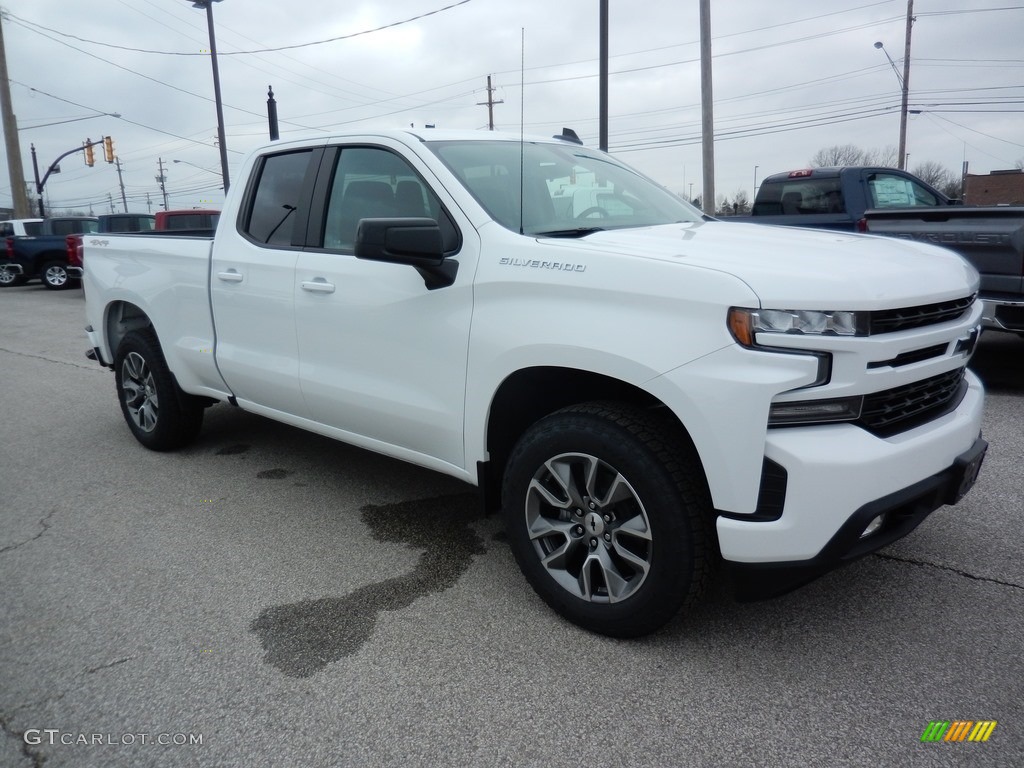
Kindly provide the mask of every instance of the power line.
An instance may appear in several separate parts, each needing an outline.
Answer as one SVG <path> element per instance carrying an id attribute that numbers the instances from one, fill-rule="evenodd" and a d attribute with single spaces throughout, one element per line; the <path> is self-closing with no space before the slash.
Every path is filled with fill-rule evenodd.
<path id="1" fill-rule="evenodd" d="M 305 48 L 358 37 L 400 26 L 435 15 L 468 3 L 473 0 L 458 0 L 458 2 L 402 20 L 383 25 L 370 29 L 326 39 L 290 45 L 250 50 L 218 52 L 218 55 L 229 56 L 258 54 Z M 30 27 L 35 27 L 82 42 L 125 51 L 168 56 L 206 56 L 206 53 L 165 51 L 137 48 L 92 40 L 56 30 L 18 17 L 9 13 L 10 17 Z"/>

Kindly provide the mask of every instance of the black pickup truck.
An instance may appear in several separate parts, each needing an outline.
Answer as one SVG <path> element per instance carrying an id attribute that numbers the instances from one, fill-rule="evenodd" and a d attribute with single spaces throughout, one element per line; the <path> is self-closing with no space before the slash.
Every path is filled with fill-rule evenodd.
<path id="1" fill-rule="evenodd" d="M 759 187 L 750 217 L 730 217 L 724 220 L 861 232 L 924 241 L 948 247 L 967 259 L 981 274 L 980 296 L 984 304 L 983 326 L 987 328 L 1024 334 L 1024 207 L 966 207 L 911 174 L 897 169 L 874 167 L 835 167 L 799 170 L 774 174 L 764 179 Z"/>
<path id="2" fill-rule="evenodd" d="M 154 228 L 155 217 L 151 214 L 130 214 L 106 214 L 95 217 L 65 217 L 44 219 L 40 224 L 40 234 L 32 236 L 10 236 L 6 238 L 6 258 L 0 259 L 0 287 L 16 286 L 38 277 L 46 288 L 58 290 L 78 285 L 82 270 L 69 263 L 67 237 L 75 235 L 101 233 L 150 231 Z"/>

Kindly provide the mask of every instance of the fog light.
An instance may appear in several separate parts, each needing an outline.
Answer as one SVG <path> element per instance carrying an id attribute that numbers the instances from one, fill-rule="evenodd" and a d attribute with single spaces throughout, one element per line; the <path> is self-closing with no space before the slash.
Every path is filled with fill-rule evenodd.
<path id="1" fill-rule="evenodd" d="M 861 539 L 868 537 L 879 530 L 883 525 L 885 521 L 885 514 L 877 516 L 869 523 L 860 536 Z"/>

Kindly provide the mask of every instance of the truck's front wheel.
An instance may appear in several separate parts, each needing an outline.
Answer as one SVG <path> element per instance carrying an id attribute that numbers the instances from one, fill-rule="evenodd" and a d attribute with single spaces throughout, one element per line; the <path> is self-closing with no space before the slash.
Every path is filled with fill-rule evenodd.
<path id="1" fill-rule="evenodd" d="M 115 356 L 114 369 L 119 402 L 129 428 L 140 443 L 153 450 L 166 451 L 183 447 L 195 439 L 201 429 L 204 408 L 197 399 L 181 391 L 168 368 L 155 334 L 149 329 L 128 332 L 119 345 Z"/>
<path id="2" fill-rule="evenodd" d="M 566 408 L 539 421 L 523 435 L 510 457 L 503 487 L 503 509 L 511 547 L 526 577 L 540 597 L 565 618 L 591 631 L 620 638 L 648 634 L 667 622 L 682 608 L 695 602 L 709 582 L 714 559 L 710 525 L 711 501 L 700 463 L 688 439 L 648 412 L 624 405 L 595 403 Z"/>

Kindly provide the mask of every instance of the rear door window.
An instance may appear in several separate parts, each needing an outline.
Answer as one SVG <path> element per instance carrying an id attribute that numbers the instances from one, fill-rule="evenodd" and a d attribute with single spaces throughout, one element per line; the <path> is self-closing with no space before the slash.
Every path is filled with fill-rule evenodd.
<path id="1" fill-rule="evenodd" d="M 262 245 L 282 246 L 301 245 L 305 222 L 309 212 L 299 209 L 309 197 L 303 192 L 305 184 L 311 184 L 317 166 L 312 160 L 315 152 L 318 160 L 320 151 L 312 148 L 267 156 L 262 159 L 253 188 L 250 193 L 242 230 L 248 238 Z"/>

